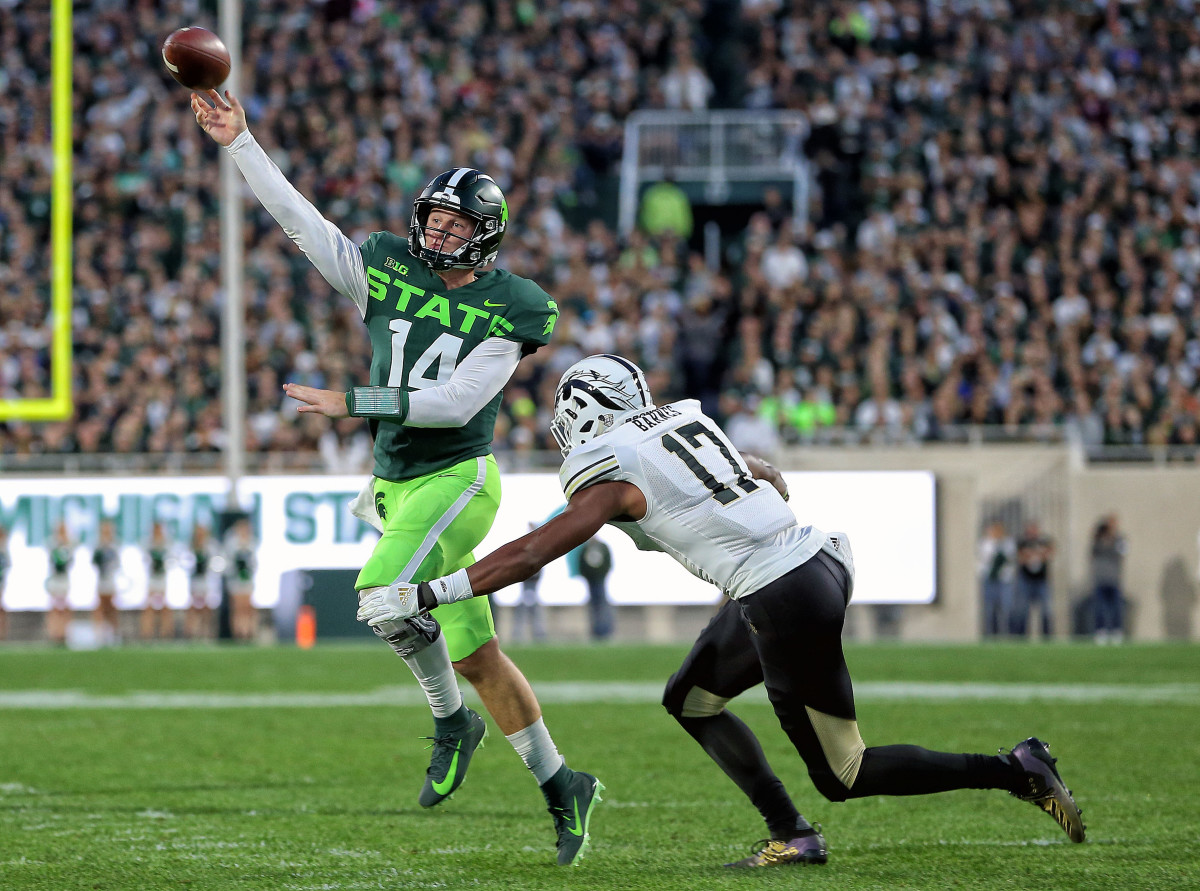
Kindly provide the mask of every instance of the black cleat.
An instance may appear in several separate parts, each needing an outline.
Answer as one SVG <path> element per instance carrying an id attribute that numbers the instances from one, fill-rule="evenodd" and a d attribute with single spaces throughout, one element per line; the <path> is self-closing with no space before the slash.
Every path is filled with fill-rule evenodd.
<path id="1" fill-rule="evenodd" d="M 590 821 L 595 805 L 602 800 L 600 794 L 605 787 L 595 776 L 581 771 L 573 771 L 564 764 L 554 778 L 542 787 L 549 806 L 549 812 L 553 818 L 556 832 L 556 865 L 565 866 L 577 865 L 590 845 Z"/>
<path id="2" fill-rule="evenodd" d="M 724 865 L 731 868 L 749 868 L 801 864 L 825 864 L 827 860 L 827 852 L 824 837 L 817 831 L 813 834 L 786 840 L 766 840 L 756 843 L 754 853 L 744 859 Z"/>
<path id="3" fill-rule="evenodd" d="M 1052 816 L 1067 834 L 1072 842 L 1080 843 L 1085 840 L 1086 827 L 1082 820 L 1082 814 L 1055 767 L 1057 759 L 1050 757 L 1048 745 L 1034 736 L 1013 747 L 1009 756 L 1024 773 L 1023 784 L 1026 791 L 1015 791 L 1011 793 L 1022 800 L 1033 803 Z"/>
<path id="4" fill-rule="evenodd" d="M 471 758 L 477 749 L 482 747 L 487 734 L 486 721 L 468 708 L 469 718 L 467 726 L 459 732 L 431 738 L 433 751 L 423 787 L 419 795 L 419 804 L 425 808 L 434 807 L 452 795 L 464 781 Z"/>

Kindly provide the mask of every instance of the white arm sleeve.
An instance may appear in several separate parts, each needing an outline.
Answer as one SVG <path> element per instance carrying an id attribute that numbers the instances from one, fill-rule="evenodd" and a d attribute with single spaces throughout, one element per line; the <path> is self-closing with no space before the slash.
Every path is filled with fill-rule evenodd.
<path id="1" fill-rule="evenodd" d="M 425 389 L 412 391 L 409 395 L 409 410 L 404 422 L 405 426 L 439 428 L 462 427 L 476 414 L 503 388 L 514 372 L 521 358 L 521 343 L 490 337 L 473 349 L 458 366 L 445 384 Z"/>
<path id="2" fill-rule="evenodd" d="M 368 285 L 364 263 L 359 247 L 330 222 L 300 193 L 290 184 L 279 169 L 247 130 L 237 136 L 227 149 L 258 199 L 323 276 L 337 291 L 352 299 L 365 318 L 368 296 Z"/>

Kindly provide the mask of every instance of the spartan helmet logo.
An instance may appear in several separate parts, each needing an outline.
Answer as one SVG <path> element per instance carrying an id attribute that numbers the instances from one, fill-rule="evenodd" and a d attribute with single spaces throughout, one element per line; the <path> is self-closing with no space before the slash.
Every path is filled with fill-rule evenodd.
<path id="1" fill-rule="evenodd" d="M 618 356 L 603 354 L 582 359 L 565 372 L 558 385 L 551 429 L 564 457 L 573 449 L 602 434 L 633 414 L 654 407 L 644 375 L 635 364 Z"/>

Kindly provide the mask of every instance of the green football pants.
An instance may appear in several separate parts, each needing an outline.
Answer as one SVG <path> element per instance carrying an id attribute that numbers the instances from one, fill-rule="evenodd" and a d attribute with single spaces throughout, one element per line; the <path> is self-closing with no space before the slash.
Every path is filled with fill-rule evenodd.
<path id="1" fill-rule="evenodd" d="M 356 590 L 402 582 L 429 581 L 475 563 L 474 550 L 490 530 L 500 503 L 501 489 L 495 458 L 490 455 L 469 459 L 434 473 L 401 482 L 374 479 L 374 505 L 385 530 L 357 579 Z M 443 629 L 452 661 L 463 660 L 496 635 L 489 599 L 483 596 L 440 606 L 431 612 Z"/>

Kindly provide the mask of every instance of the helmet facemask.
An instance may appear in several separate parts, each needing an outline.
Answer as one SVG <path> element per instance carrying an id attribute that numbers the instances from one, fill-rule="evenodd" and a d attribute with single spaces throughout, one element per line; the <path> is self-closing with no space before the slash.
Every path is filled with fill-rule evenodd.
<path id="1" fill-rule="evenodd" d="M 417 242 L 423 257 L 431 257 L 427 262 L 434 269 L 472 268 L 477 264 L 470 261 L 482 246 L 476 236 L 481 231 L 482 220 L 477 216 L 434 200 L 416 201 L 414 213 L 417 229 Z M 466 237 L 448 230 L 429 226 L 428 221 L 437 209 L 464 216 L 473 221 L 474 227 L 470 235 Z M 440 233 L 442 237 L 440 246 L 432 249 L 427 241 L 427 232 Z"/>
<path id="2" fill-rule="evenodd" d="M 472 168 L 455 168 L 436 177 L 425 187 L 415 201 L 409 228 L 409 252 L 432 270 L 473 269 L 488 265 L 495 260 L 507 226 L 507 205 L 502 192 L 492 178 Z M 459 242 L 462 236 L 441 230 L 446 237 L 437 249 L 428 246 L 425 229 L 430 216 L 437 209 L 452 212 L 475 221 L 474 231 L 464 244 Z"/>

